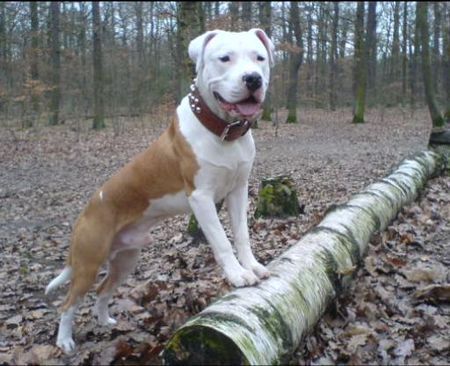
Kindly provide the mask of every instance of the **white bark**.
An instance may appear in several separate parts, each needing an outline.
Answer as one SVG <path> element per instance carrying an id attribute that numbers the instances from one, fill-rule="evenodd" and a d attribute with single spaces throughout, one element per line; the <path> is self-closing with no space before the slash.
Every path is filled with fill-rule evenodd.
<path id="1" fill-rule="evenodd" d="M 268 266 L 272 274 L 269 279 L 254 287 L 236 289 L 208 307 L 181 327 L 169 341 L 164 352 L 165 364 L 201 364 L 205 363 L 258 364 L 279 364 L 285 362 L 307 333 L 313 328 L 325 311 L 328 305 L 351 278 L 351 274 L 366 252 L 371 235 L 378 230 L 384 230 L 404 205 L 414 200 L 428 178 L 441 168 L 441 157 L 433 152 L 427 151 L 403 161 L 391 175 L 369 186 L 362 192 L 352 197 L 346 204 L 339 206 L 328 213 L 319 225 Z"/>

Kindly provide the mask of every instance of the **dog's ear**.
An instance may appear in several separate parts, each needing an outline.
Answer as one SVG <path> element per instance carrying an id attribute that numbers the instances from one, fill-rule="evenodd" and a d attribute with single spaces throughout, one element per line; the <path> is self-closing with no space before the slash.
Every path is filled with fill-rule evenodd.
<path id="1" fill-rule="evenodd" d="M 271 40 L 263 30 L 258 28 L 254 28 L 248 31 L 250 32 L 254 32 L 264 45 L 267 50 L 269 57 L 269 63 L 270 67 L 274 67 L 274 52 L 275 48 L 274 45 Z"/>
<path id="2" fill-rule="evenodd" d="M 197 74 L 201 68 L 203 61 L 204 50 L 208 42 L 221 31 L 215 30 L 213 31 L 209 31 L 197 37 L 190 42 L 188 49 L 189 57 L 196 63 L 196 68 Z"/>

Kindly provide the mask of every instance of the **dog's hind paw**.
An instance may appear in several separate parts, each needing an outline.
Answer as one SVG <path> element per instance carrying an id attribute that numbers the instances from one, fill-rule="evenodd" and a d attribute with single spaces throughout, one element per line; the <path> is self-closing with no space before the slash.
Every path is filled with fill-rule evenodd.
<path id="1" fill-rule="evenodd" d="M 60 348 L 67 354 L 68 354 L 72 353 L 75 349 L 75 343 L 72 338 L 73 337 L 65 337 L 67 338 L 58 339 L 56 343 L 56 345 Z"/>

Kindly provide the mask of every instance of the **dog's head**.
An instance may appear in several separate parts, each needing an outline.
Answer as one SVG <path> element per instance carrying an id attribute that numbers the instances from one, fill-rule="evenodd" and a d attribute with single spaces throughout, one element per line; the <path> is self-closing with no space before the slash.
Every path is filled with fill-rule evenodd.
<path id="1" fill-rule="evenodd" d="M 273 44 L 262 29 L 252 29 L 247 32 L 229 32 L 217 30 L 207 32 L 191 41 L 189 48 L 189 55 L 196 64 L 197 76 L 197 85 L 203 98 L 211 109 L 220 116 L 228 120 L 244 119 L 255 120 L 261 115 L 263 104 L 268 86 L 270 74 L 270 68 L 273 64 L 273 57 L 274 48 Z"/>

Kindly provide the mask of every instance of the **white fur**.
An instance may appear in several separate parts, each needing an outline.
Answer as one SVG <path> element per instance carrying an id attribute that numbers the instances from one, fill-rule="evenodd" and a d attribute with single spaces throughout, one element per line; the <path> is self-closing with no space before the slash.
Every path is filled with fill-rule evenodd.
<path id="1" fill-rule="evenodd" d="M 45 294 L 48 294 L 53 291 L 60 286 L 64 284 L 70 280 L 72 273 L 72 267 L 68 266 L 64 268 L 62 272 L 47 285 L 45 292 Z"/>
<path id="2" fill-rule="evenodd" d="M 66 311 L 62 313 L 60 322 L 58 330 L 57 340 L 56 345 L 65 351 L 65 353 L 72 353 L 75 348 L 75 344 L 72 337 L 72 332 L 73 322 L 77 306 L 72 306 Z"/>

